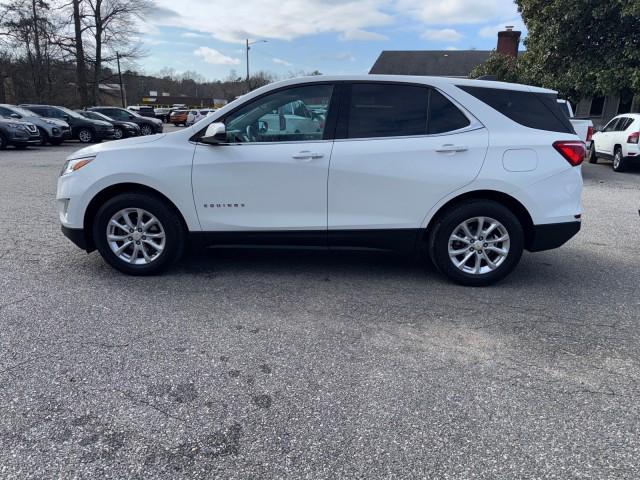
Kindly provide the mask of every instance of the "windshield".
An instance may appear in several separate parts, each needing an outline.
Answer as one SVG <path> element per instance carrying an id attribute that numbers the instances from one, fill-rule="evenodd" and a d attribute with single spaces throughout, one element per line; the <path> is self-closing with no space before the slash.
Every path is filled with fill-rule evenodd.
<path id="1" fill-rule="evenodd" d="M 105 121 L 110 122 L 113 120 L 101 113 L 93 111 L 89 112 L 86 112 L 90 118 L 96 119 L 97 120 L 101 120 Z"/>
<path id="2" fill-rule="evenodd" d="M 135 117 L 139 118 L 143 118 L 138 112 L 131 110 L 126 110 L 127 112 L 131 114 Z"/>
<path id="3" fill-rule="evenodd" d="M 40 117 L 40 115 L 36 114 L 36 113 L 24 108 L 20 107 L 10 107 L 10 110 L 19 115 L 23 117 Z"/>
<path id="4" fill-rule="evenodd" d="M 56 107 L 60 110 L 71 117 L 76 118 L 83 118 L 81 115 L 76 112 L 65 107 Z"/>

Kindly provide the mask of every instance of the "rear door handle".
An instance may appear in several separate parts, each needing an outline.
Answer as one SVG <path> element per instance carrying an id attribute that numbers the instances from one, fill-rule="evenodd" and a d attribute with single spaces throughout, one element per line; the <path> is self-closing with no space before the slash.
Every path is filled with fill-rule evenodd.
<path id="1" fill-rule="evenodd" d="M 323 158 L 324 154 L 308 151 L 302 151 L 298 153 L 293 155 L 292 154 L 292 158 L 298 160 L 311 160 Z"/>
<path id="2" fill-rule="evenodd" d="M 445 144 L 440 147 L 440 148 L 435 151 L 438 153 L 451 153 L 464 152 L 468 150 L 467 146 L 449 144 Z"/>

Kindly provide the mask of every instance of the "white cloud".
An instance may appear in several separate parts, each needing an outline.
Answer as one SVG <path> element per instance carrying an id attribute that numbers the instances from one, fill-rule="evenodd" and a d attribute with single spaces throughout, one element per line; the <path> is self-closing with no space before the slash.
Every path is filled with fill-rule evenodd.
<path id="1" fill-rule="evenodd" d="M 272 60 L 274 64 L 276 64 L 290 67 L 294 65 L 292 63 L 282 59 L 278 58 L 273 58 Z"/>
<path id="2" fill-rule="evenodd" d="M 506 26 L 513 26 L 515 30 L 525 32 L 526 28 L 523 22 L 520 18 L 509 20 L 495 25 L 487 26 L 480 29 L 479 34 L 480 37 L 489 38 L 497 38 L 498 32 L 504 30 Z"/>
<path id="3" fill-rule="evenodd" d="M 387 36 L 374 32 L 363 30 L 351 30 L 344 33 L 340 35 L 341 40 L 348 41 L 352 40 L 367 41 L 387 40 L 389 38 Z"/>
<path id="4" fill-rule="evenodd" d="M 181 34 L 181 37 L 186 38 L 205 38 L 209 36 L 209 35 L 197 32 L 185 32 Z"/>
<path id="5" fill-rule="evenodd" d="M 404 12 L 428 25 L 478 24 L 510 18 L 514 18 L 517 14 L 517 8 L 513 0 L 436 0 L 397 0 L 396 7 L 399 12 Z"/>
<path id="6" fill-rule="evenodd" d="M 368 29 L 391 24 L 395 18 L 388 12 L 390 0 L 300 0 L 296 1 L 268 0 L 216 0 L 213 9 L 210 0 L 182 0 L 179 14 L 175 8 L 175 0 L 157 0 L 156 4 L 162 14 L 155 15 L 149 20 L 155 25 L 185 28 L 189 30 L 209 33 L 219 40 L 230 42 L 242 42 L 247 38 L 255 39 L 259 38 L 289 40 L 317 34 L 334 32 L 347 39 L 380 40 L 383 36 Z"/>
<path id="7" fill-rule="evenodd" d="M 240 64 L 240 60 L 235 58 L 230 57 L 223 54 L 217 50 L 202 46 L 193 51 L 194 55 L 198 56 L 203 58 L 206 63 L 217 65 L 236 65 Z"/>
<path id="8" fill-rule="evenodd" d="M 421 36 L 425 39 L 443 42 L 456 42 L 464 38 L 464 35 L 453 29 L 449 28 L 443 29 L 430 29 L 424 32 Z"/>

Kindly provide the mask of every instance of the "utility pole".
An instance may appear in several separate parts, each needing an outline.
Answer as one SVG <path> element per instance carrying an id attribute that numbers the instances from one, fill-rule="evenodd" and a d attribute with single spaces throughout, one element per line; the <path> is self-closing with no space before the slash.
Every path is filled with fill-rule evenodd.
<path id="1" fill-rule="evenodd" d="M 119 79 L 120 89 L 121 96 L 122 108 L 126 108 L 126 105 L 124 92 L 123 81 L 121 72 L 120 61 L 120 57 L 119 52 L 116 51 L 117 63 Z"/>
<path id="2" fill-rule="evenodd" d="M 250 77 L 249 58 L 249 54 L 250 46 L 255 44 L 258 43 L 267 43 L 267 40 L 259 40 L 251 42 L 247 38 L 246 41 L 246 77 L 247 91 L 250 91 L 250 85 L 249 81 Z"/>

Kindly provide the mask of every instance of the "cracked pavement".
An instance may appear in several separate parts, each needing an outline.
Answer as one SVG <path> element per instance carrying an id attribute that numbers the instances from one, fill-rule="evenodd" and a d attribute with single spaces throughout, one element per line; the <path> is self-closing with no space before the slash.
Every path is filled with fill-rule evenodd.
<path id="1" fill-rule="evenodd" d="M 77 478 L 124 479 L 278 478 L 331 479 L 339 478 L 634 479 L 640 477 L 640 167 L 626 174 L 613 173 L 609 164 L 585 165 L 584 219 L 582 232 L 560 250 L 524 255 L 519 268 L 499 286 L 482 289 L 459 288 L 413 260 L 388 256 L 234 251 L 210 251 L 189 255 L 164 277 L 128 278 L 109 268 L 96 253 L 85 255 L 61 235 L 54 205 L 56 179 L 64 158 L 79 145 L 70 145 L 0 153 L 0 426 L 0 476 L 4 479 Z"/>

